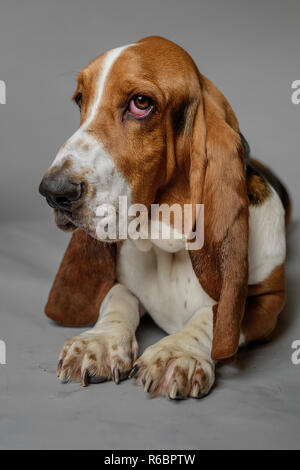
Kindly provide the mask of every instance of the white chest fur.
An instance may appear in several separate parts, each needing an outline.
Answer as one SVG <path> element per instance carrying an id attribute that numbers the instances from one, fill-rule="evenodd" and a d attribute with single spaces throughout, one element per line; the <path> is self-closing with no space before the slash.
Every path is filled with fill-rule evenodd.
<path id="1" fill-rule="evenodd" d="M 153 245 L 150 251 L 140 251 L 132 241 L 128 240 L 122 243 L 118 263 L 118 281 L 127 287 L 140 301 L 146 310 L 160 327 L 170 334 L 181 329 L 200 307 L 213 305 L 215 303 L 203 290 L 193 270 L 188 251 L 184 250 L 174 253 L 167 252 Z"/>

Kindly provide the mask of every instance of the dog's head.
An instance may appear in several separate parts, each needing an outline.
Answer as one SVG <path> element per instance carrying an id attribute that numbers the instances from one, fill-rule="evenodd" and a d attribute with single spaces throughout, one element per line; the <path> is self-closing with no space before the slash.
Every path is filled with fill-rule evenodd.
<path id="1" fill-rule="evenodd" d="M 78 87 L 73 97 L 81 111 L 81 124 L 79 129 L 61 148 L 52 166 L 43 179 L 40 190 L 54 209 L 57 225 L 64 230 L 73 230 L 80 227 L 95 237 L 98 218 L 96 213 L 98 207 L 114 208 L 118 211 L 119 196 L 127 196 L 129 204 L 142 204 L 148 208 L 153 203 L 200 203 L 204 186 L 204 174 L 211 152 L 218 163 L 213 165 L 212 186 L 208 188 L 210 199 L 215 189 L 222 192 L 220 177 L 223 181 L 227 192 L 220 197 L 232 199 L 230 191 L 231 182 L 239 178 L 242 168 L 239 152 L 240 141 L 238 124 L 233 112 L 223 96 L 198 70 L 192 59 L 183 49 L 171 42 L 157 37 L 151 37 L 134 44 L 109 51 L 95 60 L 78 75 Z M 217 229 L 221 219 L 216 213 L 215 222 Z"/>

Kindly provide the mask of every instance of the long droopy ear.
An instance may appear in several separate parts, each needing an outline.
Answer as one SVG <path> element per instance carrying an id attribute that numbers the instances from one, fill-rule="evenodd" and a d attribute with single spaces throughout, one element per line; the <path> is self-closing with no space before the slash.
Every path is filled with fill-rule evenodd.
<path id="1" fill-rule="evenodd" d="M 193 268 L 202 286 L 217 303 L 214 308 L 214 333 L 212 353 L 212 359 L 225 359 L 235 355 L 238 349 L 241 323 L 244 315 L 248 284 L 248 232 L 249 204 L 246 186 L 246 172 L 244 158 L 244 150 L 241 140 L 238 122 L 228 102 L 212 83 L 200 74 L 202 94 L 195 117 L 194 125 L 190 173 L 191 196 L 193 204 L 201 202 L 204 206 L 204 247 L 200 250 L 190 252 Z"/>
<path id="2" fill-rule="evenodd" d="M 116 277 L 116 245 L 100 242 L 92 238 L 81 230 L 75 232 L 68 247 L 50 293 L 45 312 L 48 317 L 57 323 L 66 326 L 78 327 L 92 324 L 96 322 L 99 315 L 99 311 L 102 301 L 110 289 L 114 284 Z"/>

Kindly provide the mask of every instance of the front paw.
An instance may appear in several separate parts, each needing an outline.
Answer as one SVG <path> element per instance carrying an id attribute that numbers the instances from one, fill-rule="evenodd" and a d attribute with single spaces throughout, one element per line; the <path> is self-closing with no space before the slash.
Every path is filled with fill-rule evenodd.
<path id="1" fill-rule="evenodd" d="M 163 396 L 167 396 L 171 399 L 175 400 L 189 398 L 187 397 L 201 398 L 209 394 L 215 380 L 215 366 L 213 361 L 208 355 L 199 353 L 199 355 L 190 353 L 187 348 L 182 348 L 176 344 L 176 338 L 169 337 L 148 348 L 135 364 L 130 376 L 135 376 L 139 385 L 143 385 L 146 392 L 150 393 L 152 397 Z"/>
<path id="2" fill-rule="evenodd" d="M 113 380 L 116 384 L 127 378 L 138 353 L 138 346 L 134 335 L 127 327 L 122 327 L 120 331 L 114 331 L 114 329 L 106 328 L 101 329 L 96 332 L 92 330 L 81 335 L 70 339 L 67 341 L 61 353 L 57 371 L 57 375 L 63 383 L 74 382 L 81 382 L 82 386 L 88 386 L 89 383 L 99 383 L 109 380 Z"/>

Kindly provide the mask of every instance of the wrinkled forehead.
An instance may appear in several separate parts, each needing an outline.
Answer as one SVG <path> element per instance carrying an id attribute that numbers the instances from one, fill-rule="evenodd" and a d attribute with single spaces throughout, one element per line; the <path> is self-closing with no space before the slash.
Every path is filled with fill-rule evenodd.
<path id="1" fill-rule="evenodd" d="M 140 92 L 159 95 L 158 97 L 167 99 L 171 96 L 177 95 L 186 91 L 190 91 L 197 86 L 197 69 L 191 58 L 183 49 L 171 42 L 160 38 L 148 38 L 137 43 L 113 49 L 100 56 L 87 66 L 78 76 L 78 86 L 84 89 L 89 94 L 89 100 L 95 101 L 100 92 L 104 96 L 106 92 L 123 93 Z"/>

